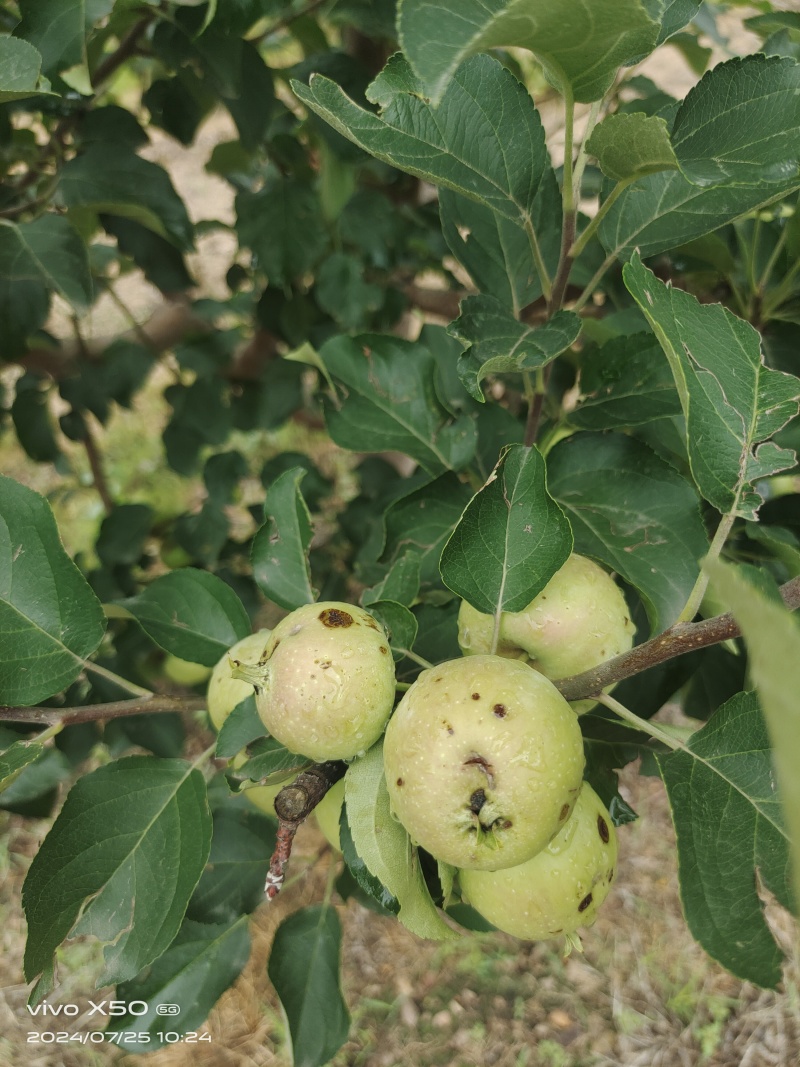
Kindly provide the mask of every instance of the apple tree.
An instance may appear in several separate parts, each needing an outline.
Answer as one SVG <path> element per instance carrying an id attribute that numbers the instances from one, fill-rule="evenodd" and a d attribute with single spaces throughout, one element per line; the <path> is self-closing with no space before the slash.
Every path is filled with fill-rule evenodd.
<path id="1" fill-rule="evenodd" d="M 352 900 L 393 915 L 421 938 L 456 939 L 491 922 L 522 937 L 577 936 L 615 880 L 616 838 L 636 816 L 619 792 L 617 772 L 631 761 L 662 779 L 674 818 L 682 902 L 690 930 L 709 955 L 742 979 L 774 988 L 783 956 L 764 918 L 762 889 L 795 912 L 800 888 L 800 607 L 800 21 L 765 2 L 747 23 L 758 50 L 734 55 L 715 21 L 718 6 L 693 0 L 594 0 L 516 0 L 7 0 L 0 13 L 0 264 L 1 448 L 16 477 L 0 476 L 0 807 L 51 822 L 22 891 L 28 930 L 23 971 L 34 1006 L 58 989 L 54 955 L 65 940 L 90 934 L 106 946 L 97 982 L 151 1008 L 110 1021 L 106 1036 L 136 1031 L 128 1051 L 151 1052 L 165 1039 L 157 1002 L 180 1002 L 180 1032 L 196 1031 L 249 958 L 249 917 L 282 887 L 297 826 L 326 803 L 328 888 L 319 903 L 296 910 L 278 928 L 267 970 L 285 1009 L 296 1063 L 325 1064 L 347 1038 L 349 1017 L 338 979 L 342 907 Z M 230 191 L 231 211 L 182 196 L 154 145 L 196 146 L 208 122 L 223 130 L 201 165 Z M 640 65 L 659 48 L 682 49 L 699 80 L 680 100 L 655 83 Z M 110 452 L 115 423 L 126 408 L 139 420 L 128 449 L 154 458 L 138 480 Z M 204 290 L 196 248 L 225 248 L 223 291 Z M 527 892 L 553 877 L 564 890 L 526 922 Z M 129 285 L 146 283 L 161 302 L 149 318 L 129 309 Z M 89 536 L 75 548 L 68 500 L 79 490 Z M 124 314 L 127 327 L 111 336 L 94 326 L 104 307 Z M 675 727 L 656 713 L 677 703 L 691 725 Z M 446 766 L 464 729 L 470 746 Z M 581 914 L 560 915 L 571 891 Z"/>

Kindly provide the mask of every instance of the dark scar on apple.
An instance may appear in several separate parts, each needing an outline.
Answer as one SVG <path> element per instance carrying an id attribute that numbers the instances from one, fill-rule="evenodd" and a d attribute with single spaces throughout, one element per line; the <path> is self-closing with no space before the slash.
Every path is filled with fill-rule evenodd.
<path id="1" fill-rule="evenodd" d="M 479 789 L 474 791 L 470 798 L 469 805 L 470 811 L 477 816 L 481 810 L 486 801 L 486 795 L 484 789 Z"/>
<path id="2" fill-rule="evenodd" d="M 581 912 L 585 911 L 591 904 L 593 899 L 592 893 L 588 893 L 578 905 L 578 911 Z"/>
<path id="3" fill-rule="evenodd" d="M 493 711 L 494 715 L 500 718 L 504 718 L 508 714 L 506 706 L 500 703 L 494 704 Z"/>
<path id="4" fill-rule="evenodd" d="M 494 778 L 492 766 L 484 757 L 478 754 L 475 754 L 468 759 L 464 761 L 464 766 L 477 766 L 487 777 L 490 786 L 493 785 Z"/>
<path id="5" fill-rule="evenodd" d="M 330 628 L 341 627 L 350 627 L 354 622 L 353 618 L 348 612 L 334 608 L 325 609 L 320 613 L 319 618 L 324 625 Z"/>
<path id="6" fill-rule="evenodd" d="M 598 815 L 597 824 L 599 835 L 603 843 L 608 844 L 610 837 L 609 830 L 606 822 L 602 815 Z"/>
<path id="7" fill-rule="evenodd" d="M 476 701 L 480 699 L 480 694 L 476 692 L 472 694 L 472 699 Z"/>
<path id="8" fill-rule="evenodd" d="M 396 780 L 396 785 L 401 788 L 404 784 L 404 779 L 401 777 Z"/>
<path id="9" fill-rule="evenodd" d="M 559 817 L 559 821 L 562 821 L 567 818 L 570 810 L 570 806 L 568 804 L 564 804 L 560 811 Z"/>
<path id="10" fill-rule="evenodd" d="M 388 654 L 388 649 L 384 646 L 380 646 L 379 649 L 380 653 L 384 654 Z"/>

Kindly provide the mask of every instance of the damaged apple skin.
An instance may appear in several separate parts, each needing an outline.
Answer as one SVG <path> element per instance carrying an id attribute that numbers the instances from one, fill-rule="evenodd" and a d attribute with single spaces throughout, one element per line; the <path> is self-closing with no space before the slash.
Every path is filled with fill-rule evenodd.
<path id="1" fill-rule="evenodd" d="M 393 707 L 395 692 L 394 664 L 387 637 L 381 625 L 363 608 L 337 601 L 304 605 L 289 614 L 277 625 L 256 664 L 239 663 L 235 675 L 255 686 L 258 711 L 268 732 L 289 749 L 316 761 L 351 759 L 367 750 L 380 737 Z"/>
<path id="2" fill-rule="evenodd" d="M 541 940 L 571 934 L 595 921 L 598 909 L 608 895 L 615 876 L 617 863 L 617 837 L 610 815 L 600 799 L 588 783 L 584 783 L 572 814 L 559 832 L 543 850 L 521 865 L 495 872 L 468 870 L 459 873 L 462 896 L 485 918 L 499 929 L 524 940 Z"/>
<path id="3" fill-rule="evenodd" d="M 550 681 L 523 663 L 495 656 L 483 655 L 449 661 L 424 671 L 402 698 L 385 732 L 384 767 L 392 809 L 413 840 L 437 859 L 458 867 L 490 871 L 518 865 L 543 848 L 567 820 L 580 790 L 584 765 L 582 735 L 574 712 Z"/>
<path id="4" fill-rule="evenodd" d="M 502 612 L 496 655 L 525 660 L 532 667 L 552 680 L 562 679 L 589 670 L 630 649 L 634 641 L 635 628 L 622 592 L 608 573 L 587 557 L 573 554 L 532 602 L 520 612 Z M 485 654 L 491 651 L 495 617 L 480 612 L 463 600 L 458 615 L 459 643 L 464 655 Z M 573 702 L 573 709 L 581 714 L 595 706 L 595 700 Z"/>

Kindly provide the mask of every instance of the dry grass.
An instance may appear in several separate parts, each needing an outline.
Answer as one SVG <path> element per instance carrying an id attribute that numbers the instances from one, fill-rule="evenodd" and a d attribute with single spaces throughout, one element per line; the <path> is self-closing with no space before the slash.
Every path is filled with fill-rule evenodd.
<path id="1" fill-rule="evenodd" d="M 795 1067 L 800 1063 L 800 968 L 792 921 L 777 909 L 770 909 L 772 925 L 790 957 L 781 992 L 763 991 L 735 979 L 703 954 L 685 927 L 678 900 L 673 832 L 661 783 L 626 772 L 627 793 L 642 818 L 621 831 L 620 879 L 592 929 L 585 932 L 584 952 L 562 960 L 557 943 L 524 944 L 504 935 L 474 935 L 447 945 L 420 941 L 393 920 L 377 916 L 353 904 L 339 909 L 345 928 L 343 959 L 345 992 L 353 1017 L 350 1040 L 335 1059 L 335 1067 L 390 1067 L 410 1063 L 418 1067 L 483 1064 L 512 1067 Z M 43 1024 L 26 1016 L 20 972 L 24 927 L 19 902 L 21 879 L 36 845 L 36 833 L 13 817 L 10 822 L 12 854 L 4 860 L 2 896 L 4 979 L 0 997 L 0 1064 L 34 1067 L 130 1067 L 145 1062 L 150 1067 L 285 1067 L 284 1023 L 265 968 L 275 927 L 291 910 L 321 898 L 325 868 L 315 867 L 272 906 L 262 906 L 252 918 L 253 952 L 244 973 L 214 1009 L 207 1023 L 211 1044 L 176 1046 L 143 1057 L 124 1056 L 117 1049 L 86 1050 L 79 1046 L 27 1046 L 25 1032 Z M 61 970 L 62 984 L 52 1001 L 86 1003 L 100 957 L 96 945 L 78 943 L 65 950 Z M 310 827 L 299 841 L 301 858 L 313 855 L 319 839 Z"/>

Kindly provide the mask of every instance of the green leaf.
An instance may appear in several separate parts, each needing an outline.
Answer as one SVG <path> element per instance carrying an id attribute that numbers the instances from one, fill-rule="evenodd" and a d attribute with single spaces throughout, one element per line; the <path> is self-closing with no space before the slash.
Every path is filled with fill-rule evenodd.
<path id="1" fill-rule="evenodd" d="M 228 772 L 229 780 L 242 782 L 248 780 L 266 784 L 276 784 L 310 765 L 310 761 L 305 757 L 293 753 L 274 738 L 262 736 L 248 746 L 249 759 L 233 771 Z"/>
<path id="2" fill-rule="evenodd" d="M 255 739 L 263 737 L 265 733 L 265 727 L 258 713 L 253 692 L 234 707 L 219 729 L 215 754 L 218 758 L 227 759 L 237 755 L 239 751 Z"/>
<path id="3" fill-rule="evenodd" d="M 742 979 L 773 989 L 781 979 L 782 952 L 771 936 L 756 889 L 756 869 L 762 882 L 786 906 L 789 902 L 787 842 L 773 776 L 771 750 L 764 721 L 754 694 L 741 693 L 720 708 L 706 726 L 689 738 L 688 749 L 657 757 L 668 793 L 676 830 L 682 903 L 690 931 L 710 955 Z"/>
<path id="4" fill-rule="evenodd" d="M 576 341 L 581 329 L 581 319 L 572 311 L 559 311 L 547 322 L 538 326 L 530 326 L 519 321 L 493 297 L 487 296 L 469 296 L 461 302 L 461 314 L 447 329 L 467 347 L 458 364 L 459 377 L 469 392 L 476 400 L 485 401 L 479 384 L 489 373 L 522 373 L 543 368 Z"/>
<path id="5" fill-rule="evenodd" d="M 264 883 L 276 841 L 277 824 L 275 819 L 243 805 L 237 800 L 226 802 L 214 812 L 212 840 L 208 862 L 189 903 L 186 917 L 201 922 L 228 922 L 243 914 L 249 914 L 264 902 Z"/>
<path id="6" fill-rule="evenodd" d="M 39 282 L 18 282 L 0 276 L 0 336 L 4 337 L 1 359 L 6 360 L 15 359 L 26 351 L 29 337 L 43 327 L 49 312 L 50 294 L 46 286 Z"/>
<path id="7" fill-rule="evenodd" d="M 629 181 L 642 176 L 660 171 L 678 169 L 678 163 L 670 139 L 668 126 L 665 119 L 636 112 L 631 114 L 616 113 L 606 117 L 594 130 L 587 144 L 587 151 L 597 159 L 598 165 L 604 174 L 615 181 Z"/>
<path id="8" fill-rule="evenodd" d="M 344 803 L 340 815 L 340 845 L 347 871 L 370 904 L 375 905 L 385 913 L 396 915 L 400 907 L 397 901 L 373 874 L 372 875 L 355 849 L 347 815 L 347 807 Z"/>
<path id="9" fill-rule="evenodd" d="M 328 372 L 341 391 L 340 403 L 326 402 L 326 423 L 332 439 L 342 447 L 358 451 L 378 452 L 396 450 L 411 456 L 430 474 L 463 468 L 474 455 L 476 438 L 473 421 L 465 416 L 453 420 L 436 396 L 434 381 L 436 362 L 428 348 L 421 344 L 386 335 L 365 334 L 356 337 L 336 336 L 327 341 L 319 351 Z"/>
<path id="10" fill-rule="evenodd" d="M 417 597 L 420 585 L 420 557 L 418 552 L 410 549 L 399 556 L 392 564 L 383 579 L 373 587 L 365 589 L 361 596 L 361 604 L 366 607 L 381 600 L 389 600 L 409 607 Z"/>
<path id="11" fill-rule="evenodd" d="M 334 252 L 325 259 L 317 274 L 315 297 L 320 307 L 334 318 L 344 329 L 355 330 L 364 327 L 371 313 L 381 307 L 385 293 L 380 286 L 365 281 L 363 275 L 363 265 L 360 259 L 346 253 Z"/>
<path id="12" fill-rule="evenodd" d="M 690 92 L 677 111 L 672 131 L 672 142 L 682 173 L 697 186 L 729 183 L 750 184 L 781 182 L 797 178 L 800 155 L 800 65 L 791 59 L 757 54 L 731 60 L 713 67 Z"/>
<path id="13" fill-rule="evenodd" d="M 383 747 L 381 741 L 350 765 L 345 780 L 345 801 L 352 840 L 358 854 L 370 871 L 399 903 L 398 919 L 419 937 L 438 940 L 452 939 L 458 936 L 446 925 L 431 898 L 425 883 L 417 854 L 405 829 L 392 815 L 383 771 Z"/>
<path id="14" fill-rule="evenodd" d="M 253 576 L 265 596 L 289 611 L 315 600 L 315 592 L 312 587 L 308 556 L 313 530 L 308 509 L 299 486 L 307 472 L 302 467 L 295 467 L 280 475 L 269 488 L 264 506 L 265 522 L 256 533 L 252 547 Z"/>
<path id="15" fill-rule="evenodd" d="M 303 908 L 284 920 L 276 931 L 267 970 L 286 1014 L 291 1035 L 292 1061 L 295 1067 L 324 1067 L 347 1039 L 351 1019 L 340 990 L 341 926 L 335 910 L 331 906 L 323 905 Z"/>
<path id="16" fill-rule="evenodd" d="M 499 617 L 502 612 L 520 611 L 531 602 L 566 561 L 572 551 L 573 541 L 569 521 L 548 492 L 544 459 L 536 448 L 514 445 L 506 448 L 488 481 L 469 503 L 442 552 L 440 570 L 445 584 L 479 611 Z"/>
<path id="17" fill-rule="evenodd" d="M 257 265 L 268 277 L 272 285 L 280 286 L 307 272 L 315 263 L 326 247 L 327 241 L 324 221 L 321 215 L 318 196 L 311 186 L 296 179 L 282 177 L 268 180 L 259 192 L 244 191 L 236 197 L 237 229 L 240 244 L 250 248 L 255 255 Z"/>
<path id="18" fill-rule="evenodd" d="M 431 106 L 403 56 L 395 55 L 370 87 L 367 97 L 381 107 L 379 115 L 358 106 L 333 82 L 319 75 L 313 75 L 308 86 L 293 81 L 293 90 L 305 104 L 346 137 L 377 158 L 411 174 L 474 199 L 513 223 L 531 224 L 537 190 L 549 165 L 541 121 L 525 88 L 495 60 L 486 56 L 473 57 L 460 68 L 437 110 Z"/>
<path id="19" fill-rule="evenodd" d="M 116 0 L 19 0 L 20 21 L 15 28 L 15 34 L 33 44 L 41 54 L 44 72 L 50 74 L 86 62 L 86 39 L 96 24 L 111 12 Z"/>
<path id="20" fill-rule="evenodd" d="M 482 203 L 454 192 L 448 188 L 440 188 L 438 201 L 442 233 L 452 253 L 469 273 L 479 291 L 495 297 L 518 316 L 521 310 L 542 294 L 542 286 L 523 219 L 511 220 Z M 553 169 L 547 165 L 530 207 L 531 220 L 548 274 L 552 277 L 557 269 L 560 246 L 562 214 L 561 195 Z"/>
<path id="21" fill-rule="evenodd" d="M 392 651 L 396 660 L 402 659 L 413 647 L 417 636 L 418 626 L 417 620 L 408 607 L 392 600 L 383 599 L 369 603 L 369 610 L 383 626 L 387 633 Z"/>
<path id="22" fill-rule="evenodd" d="M 601 222 L 598 231 L 598 238 L 610 256 L 626 260 L 638 249 L 643 258 L 648 258 L 666 250 L 677 247 L 713 231 L 741 216 L 783 196 L 800 185 L 796 178 L 770 185 L 742 186 L 727 184 L 711 187 L 700 187 L 693 184 L 680 172 L 663 172 L 638 179 L 624 190 Z"/>
<path id="23" fill-rule="evenodd" d="M 638 0 L 593 0 L 590 11 L 582 0 L 442 0 L 434 5 L 422 0 L 401 0 L 398 21 L 400 45 L 420 77 L 427 93 L 438 103 L 465 57 L 492 46 L 514 46 L 532 50 L 541 63 L 549 80 L 563 94 L 571 91 L 576 101 L 590 102 L 603 96 L 610 86 L 618 68 L 630 60 L 649 53 L 655 46 L 659 29 Z"/>
<path id="24" fill-rule="evenodd" d="M 0 753 L 0 792 L 11 786 L 24 769 L 36 761 L 45 750 L 43 745 L 33 740 L 21 740 L 12 744 Z"/>
<path id="25" fill-rule="evenodd" d="M 0 475 L 0 642 L 3 652 L 0 668 L 0 702 L 11 705 L 36 703 L 59 692 L 77 678 L 83 668 L 83 660 L 98 648 L 104 634 L 105 621 L 101 605 L 83 576 L 64 550 L 53 515 L 46 500 L 37 493 Z"/>
<path id="26" fill-rule="evenodd" d="M 106 213 L 130 218 L 163 237 L 183 251 L 189 251 L 193 245 L 193 227 L 182 200 L 174 188 L 166 171 L 156 164 L 143 159 L 125 146 L 115 145 L 112 153 L 102 144 L 92 144 L 85 152 L 66 163 L 62 169 L 57 195 L 61 203 L 68 208 L 87 207 L 98 213 Z"/>
<path id="27" fill-rule="evenodd" d="M 91 933 L 106 942 L 104 970 L 97 982 L 110 984 L 132 978 L 144 967 L 160 956 L 175 937 L 192 893 L 209 855 L 211 824 L 203 775 L 184 761 L 135 756 L 113 762 L 82 777 L 74 784 L 59 814 L 32 863 L 23 888 L 23 904 L 29 926 L 24 968 L 27 980 L 52 973 L 54 951 L 68 937 Z"/>
<path id="28" fill-rule="evenodd" d="M 661 44 L 689 23 L 697 13 L 701 6 L 701 0 L 656 0 L 663 7 L 657 17 L 661 24 L 657 44 Z M 653 14 L 652 7 L 648 9 Z"/>
<path id="29" fill-rule="evenodd" d="M 699 574 L 699 561 L 709 549 L 694 488 L 672 467 L 643 444 L 623 434 L 579 433 L 559 443 L 548 456 L 548 485 L 553 496 L 568 515 L 574 535 L 576 552 L 598 559 L 620 574 L 642 594 L 654 634 L 660 632 L 676 621 Z"/>
<path id="30" fill-rule="evenodd" d="M 250 634 L 251 628 L 248 616 L 236 593 L 221 579 L 207 572 L 191 568 L 183 568 L 157 578 L 137 596 L 120 602 L 142 627 L 151 639 L 166 651 L 183 659 L 213 667 L 232 645 Z"/>
<path id="31" fill-rule="evenodd" d="M 714 590 L 739 623 L 749 656 L 748 669 L 758 694 L 772 746 L 779 793 L 791 843 L 795 915 L 800 905 L 800 779 L 796 771 L 800 763 L 800 709 L 797 698 L 800 687 L 800 633 L 796 619 L 782 605 L 772 602 L 731 568 L 718 562 L 709 567 Z"/>
<path id="32" fill-rule="evenodd" d="M 149 1036 L 148 1040 L 124 1040 L 124 1047 L 149 1053 L 166 1043 L 164 1035 L 167 1030 L 182 1034 L 200 1030 L 214 1005 L 239 976 L 250 955 L 250 937 L 246 915 L 216 924 L 185 920 L 171 945 L 139 978 L 119 984 L 116 993 L 117 998 L 126 1004 L 143 1001 L 148 1007 L 147 1012 L 117 1016 L 105 1030 L 108 1035 L 120 1033 Z M 157 1013 L 161 1004 L 174 1004 L 180 1007 L 180 1015 L 166 1026 L 164 1015 Z"/>
<path id="33" fill-rule="evenodd" d="M 449 473 L 424 485 L 392 503 L 385 513 L 386 537 L 385 558 L 394 561 L 411 549 L 420 555 L 420 577 L 422 585 L 440 584 L 439 563 L 442 550 L 472 495 L 470 489 L 453 474 Z"/>
<path id="34" fill-rule="evenodd" d="M 17 224 L 0 219 L 0 275 L 11 281 L 26 281 L 39 282 L 60 295 L 78 311 L 85 311 L 93 300 L 93 289 L 86 246 L 77 231 L 66 218 L 47 213 L 32 221 Z"/>
<path id="35" fill-rule="evenodd" d="M 40 78 L 42 58 L 37 49 L 27 42 L 16 37 L 1 35 L 0 40 L 0 104 L 27 98 L 34 95 L 57 95 L 48 92 L 47 83 Z"/>
<path id="36" fill-rule="evenodd" d="M 680 402 L 671 372 L 656 338 L 649 332 L 614 338 L 598 349 L 585 350 L 580 379 L 581 395 L 578 405 L 569 415 L 570 424 L 591 430 L 618 429 L 642 425 L 658 419 L 679 416 L 681 412 Z"/>
<path id="37" fill-rule="evenodd" d="M 653 328 L 670 363 L 685 417 L 691 471 L 701 494 L 723 514 L 731 512 L 752 519 L 763 500 L 753 483 L 794 465 L 796 453 L 769 441 L 800 409 L 800 384 L 793 376 L 767 368 L 762 359 L 758 331 L 720 305 L 701 305 L 692 294 L 663 285 L 642 263 L 637 254 L 623 270 L 626 285 Z"/>

